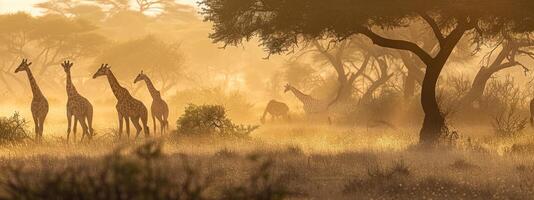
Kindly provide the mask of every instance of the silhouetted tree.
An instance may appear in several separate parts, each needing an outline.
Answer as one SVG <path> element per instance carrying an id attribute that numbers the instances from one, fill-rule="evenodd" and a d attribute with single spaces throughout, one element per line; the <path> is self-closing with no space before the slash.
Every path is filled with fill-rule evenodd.
<path id="1" fill-rule="evenodd" d="M 477 73 L 473 81 L 469 90 L 460 100 L 460 106 L 471 106 L 473 102 L 479 99 L 484 93 L 488 80 L 499 71 L 514 67 L 522 67 L 526 74 L 530 69 L 517 60 L 520 56 L 534 58 L 534 53 L 530 52 L 530 51 L 534 46 L 530 40 L 517 38 L 513 39 L 510 38 L 505 40 L 498 42 L 488 54 L 483 57 L 483 61 L 481 62 L 483 65 Z"/>
<path id="2" fill-rule="evenodd" d="M 58 66 L 60 62 L 66 59 L 72 59 L 87 58 L 96 55 L 99 51 L 99 47 L 103 44 L 106 39 L 102 36 L 93 32 L 97 28 L 83 20 L 70 19 L 59 15 L 47 15 L 38 17 L 34 17 L 24 13 L 18 13 L 14 14 L 0 15 L 0 23 L 3 27 L 0 31 L 0 48 L 4 52 L 0 59 L 2 72 L 0 76 L 0 80 L 6 84 L 8 89 L 13 92 L 13 90 L 7 83 L 7 79 L 15 80 L 20 82 L 19 78 L 15 77 L 12 72 L 21 58 L 26 58 L 31 57 L 35 65 L 35 74 L 42 75 L 47 72 L 51 66 Z M 46 79 L 46 81 L 53 81 L 56 79 Z M 21 82 L 20 85 L 27 85 Z M 53 69 L 60 70 L 57 67 Z"/>
<path id="3" fill-rule="evenodd" d="M 96 63 L 109 63 L 118 75 L 116 75 L 125 78 L 121 80 L 129 80 L 129 86 L 133 81 L 133 77 L 142 70 L 153 77 L 153 82 L 158 82 L 162 85 L 158 88 L 163 93 L 174 86 L 180 76 L 182 64 L 184 59 L 182 53 L 179 49 L 179 44 L 168 44 L 152 36 L 149 36 L 144 38 L 117 44 L 104 51 L 97 59 Z"/>
<path id="4" fill-rule="evenodd" d="M 534 26 L 531 11 L 534 7 L 534 3 L 527 0 L 510 1 L 506 0 L 378 0 L 374 1 L 360 0 L 337 0 L 327 1 L 305 0 L 298 1 L 286 0 L 269 1 L 257 0 L 204 0 L 202 3 L 205 20 L 213 22 L 213 33 L 209 36 L 216 42 L 221 42 L 230 45 L 236 45 L 257 35 L 270 55 L 293 50 L 299 42 L 308 42 L 316 38 L 332 37 L 342 41 L 356 34 L 361 34 L 371 39 L 374 44 L 384 47 L 409 51 L 417 56 L 424 64 L 426 68 L 422 84 L 421 101 L 425 115 L 423 124 L 420 134 L 420 143 L 427 144 L 432 144 L 438 141 L 442 132 L 446 129 L 445 120 L 439 108 L 436 96 L 436 85 L 440 74 L 457 44 L 466 35 L 470 36 L 477 44 L 482 44 L 488 40 L 505 35 L 530 32 Z M 438 49 L 435 53 L 426 51 L 415 42 L 399 39 L 393 39 L 377 34 L 376 29 L 393 29 L 407 26 L 424 21 L 431 29 L 434 36 L 438 42 Z"/>

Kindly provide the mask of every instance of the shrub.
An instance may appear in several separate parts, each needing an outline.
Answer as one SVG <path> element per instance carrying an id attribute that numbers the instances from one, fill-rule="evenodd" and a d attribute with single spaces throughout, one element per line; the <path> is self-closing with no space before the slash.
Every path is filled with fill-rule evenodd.
<path id="1" fill-rule="evenodd" d="M 90 163 L 76 164 L 58 167 L 44 166 L 40 169 L 27 169 L 12 165 L 4 170 L 6 176 L 1 185 L 5 196 L 0 196 L 0 199 L 206 199 L 204 191 L 210 188 L 209 181 L 205 178 L 199 177 L 197 171 L 192 170 L 188 163 L 184 163 L 184 175 L 178 180 L 170 179 L 170 172 L 160 165 L 161 151 L 161 145 L 156 142 L 149 142 L 138 147 L 132 152 L 128 152 L 123 148 L 118 149 L 110 155 L 104 157 L 101 163 L 90 160 Z"/>
<path id="2" fill-rule="evenodd" d="M 14 116 L 8 117 L 4 117 L 0 118 L 0 145 L 13 144 L 21 143 L 22 142 L 29 138 L 29 131 L 27 131 L 26 127 L 27 121 L 21 117 L 18 113 L 16 113 L 12 115 Z"/>
<path id="3" fill-rule="evenodd" d="M 512 105 L 508 108 L 506 108 L 495 115 L 492 122 L 492 126 L 496 135 L 502 137 L 513 137 L 517 136 L 522 133 L 522 131 L 526 128 L 527 122 L 527 118 L 520 115 L 517 111 L 516 106 Z"/>
<path id="4" fill-rule="evenodd" d="M 214 88 L 194 89 L 190 89 L 178 91 L 175 96 L 174 96 L 169 99 L 169 103 L 174 105 L 181 106 L 174 111 L 177 113 L 182 113 L 185 111 L 180 108 L 186 107 L 189 103 L 193 103 L 199 105 L 203 104 L 216 105 L 222 105 L 226 108 L 228 112 L 228 116 L 235 120 L 242 121 L 247 121 L 256 116 L 255 112 L 253 110 L 254 105 L 250 103 L 248 98 L 243 92 L 230 90 L 224 87 L 212 87 Z"/>
<path id="5" fill-rule="evenodd" d="M 410 170 L 403 160 L 395 162 L 392 166 L 384 168 L 380 166 L 376 166 L 372 168 L 368 168 L 368 178 L 359 178 L 352 180 L 345 186 L 343 191 L 345 194 L 357 192 L 382 193 L 378 190 L 385 190 L 392 193 L 395 193 L 403 190 L 402 185 L 406 179 L 410 177 Z"/>
<path id="6" fill-rule="evenodd" d="M 262 161 L 255 155 L 253 155 L 248 157 L 251 161 L 255 161 L 259 163 L 258 170 L 253 172 L 247 180 L 239 185 L 229 187 L 224 190 L 222 194 L 222 200 L 246 200 L 250 199 L 279 200 L 285 199 L 290 196 L 296 196 L 298 193 L 291 192 L 288 186 L 286 181 L 285 176 L 273 176 L 273 168 L 274 162 L 270 159 Z"/>
<path id="7" fill-rule="evenodd" d="M 219 105 L 204 105 L 198 106 L 190 103 L 186 108 L 184 114 L 177 120 L 177 132 L 181 134 L 202 135 L 210 135 L 227 136 L 244 137 L 248 136 L 251 132 L 258 128 L 258 126 L 242 125 L 235 125 L 226 115 L 226 111 L 224 107 Z"/>
<path id="8" fill-rule="evenodd" d="M 191 200 L 214 199 L 261 199 L 270 200 L 283 199 L 291 194 L 282 176 L 273 175 L 272 164 L 270 159 L 266 161 L 256 160 L 259 165 L 253 169 L 251 175 L 238 184 L 229 186 L 222 182 L 216 180 L 218 173 L 205 173 L 196 165 L 192 165 L 187 156 L 181 155 L 179 164 L 182 168 L 177 169 L 163 161 L 162 147 L 161 143 L 150 141 L 133 149 L 121 148 L 117 149 L 112 153 L 99 159 L 80 160 L 63 165 L 50 165 L 44 164 L 36 168 L 32 166 L 27 168 L 18 166 L 10 162 L 3 171 L 0 181 L 0 199 L 135 199 L 186 199 Z"/>

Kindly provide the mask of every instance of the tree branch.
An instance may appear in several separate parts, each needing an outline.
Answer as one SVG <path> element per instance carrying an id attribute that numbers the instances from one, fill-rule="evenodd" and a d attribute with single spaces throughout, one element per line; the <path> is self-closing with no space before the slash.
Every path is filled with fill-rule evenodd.
<path id="1" fill-rule="evenodd" d="M 418 56 L 427 66 L 430 66 L 433 61 L 433 58 L 425 51 L 416 44 L 408 41 L 401 40 L 397 40 L 385 38 L 373 32 L 369 29 L 364 27 L 360 27 L 359 32 L 359 33 L 364 35 L 371 39 L 374 44 L 384 47 L 390 48 L 410 51 L 411 52 Z"/>
<path id="2" fill-rule="evenodd" d="M 421 18 L 423 18 L 429 25 L 434 33 L 434 34 L 436 38 L 440 44 L 440 46 L 443 42 L 445 38 L 441 31 L 441 30 L 435 20 L 427 14 L 422 12 L 423 13 L 420 13 Z"/>

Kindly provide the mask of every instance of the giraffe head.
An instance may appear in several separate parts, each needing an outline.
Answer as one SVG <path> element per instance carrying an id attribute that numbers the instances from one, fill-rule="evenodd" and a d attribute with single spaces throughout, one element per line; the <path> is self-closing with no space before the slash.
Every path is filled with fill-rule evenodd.
<path id="1" fill-rule="evenodd" d="M 290 84 L 286 84 L 285 86 L 284 93 L 285 93 L 291 90 L 292 86 Z"/>
<path id="2" fill-rule="evenodd" d="M 139 75 L 138 73 L 138 75 L 134 81 L 134 83 L 137 83 L 138 81 L 145 80 L 147 77 L 142 70 Z"/>
<path id="3" fill-rule="evenodd" d="M 29 67 L 32 63 L 33 62 L 28 62 L 28 60 L 27 59 L 23 59 L 20 65 L 16 68 L 15 73 L 22 71 L 26 71 L 30 68 Z"/>
<path id="4" fill-rule="evenodd" d="M 102 64 L 101 66 L 96 72 L 93 76 L 93 79 L 96 79 L 97 77 L 107 75 L 110 71 L 110 66 L 107 65 L 109 64 Z"/>
<path id="5" fill-rule="evenodd" d="M 71 62 L 67 60 L 62 63 L 61 64 L 61 65 L 66 73 L 70 72 L 71 67 L 73 66 L 73 62 Z"/>

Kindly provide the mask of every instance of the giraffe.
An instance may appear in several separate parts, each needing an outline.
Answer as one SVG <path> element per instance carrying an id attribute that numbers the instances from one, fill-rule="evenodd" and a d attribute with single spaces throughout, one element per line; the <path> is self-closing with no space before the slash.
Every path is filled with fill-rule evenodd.
<path id="1" fill-rule="evenodd" d="M 286 92 L 291 91 L 299 100 L 303 104 L 303 108 L 306 114 L 314 114 L 326 112 L 328 109 L 328 102 L 322 101 L 314 98 L 309 95 L 307 95 L 303 93 L 294 87 L 288 84 L 286 84 L 284 92 Z"/>
<path id="2" fill-rule="evenodd" d="M 61 64 L 66 74 L 66 90 L 68 99 L 66 107 L 67 109 L 68 129 L 67 130 L 67 143 L 69 142 L 69 138 L 71 131 L 72 117 L 74 117 L 74 123 L 73 127 L 74 141 L 76 141 L 76 132 L 77 122 L 79 122 L 83 130 L 82 141 L 86 135 L 90 139 L 92 138 L 93 134 L 92 122 L 93 118 L 93 108 L 90 102 L 85 98 L 78 93 L 75 87 L 72 82 L 71 75 L 71 68 L 73 65 L 73 63 L 69 61 L 65 61 Z"/>
<path id="3" fill-rule="evenodd" d="M 168 130 L 168 120 L 169 111 L 167 103 L 162 99 L 160 91 L 157 90 L 148 76 L 141 71 L 142 72 L 138 75 L 134 81 L 134 84 L 140 81 L 145 81 L 146 84 L 150 94 L 152 97 L 151 113 L 153 121 L 154 131 L 154 135 L 156 132 L 156 123 L 155 119 L 159 119 L 158 120 L 160 124 L 160 133 L 162 136 L 164 132 L 164 128 Z"/>
<path id="4" fill-rule="evenodd" d="M 113 92 L 117 100 L 116 108 L 118 113 L 119 125 L 119 138 L 122 138 L 123 121 L 125 122 L 128 138 L 130 137 L 129 122 L 131 120 L 137 131 L 136 134 L 136 138 L 138 137 L 140 132 L 144 129 L 145 136 L 149 138 L 149 130 L 147 124 L 147 109 L 144 104 L 140 101 L 131 96 L 127 89 L 121 86 L 108 65 L 109 64 L 102 64 L 101 66 L 93 76 L 93 80 L 101 76 L 106 76 Z M 139 125 L 139 120 L 141 120 L 143 126 Z"/>
<path id="5" fill-rule="evenodd" d="M 531 114 L 530 118 L 530 122 L 531 126 L 533 126 L 534 128 L 534 100 L 533 98 L 530 102 L 530 114 Z"/>
<path id="6" fill-rule="evenodd" d="M 23 59 L 20 65 L 16 68 L 15 73 L 22 71 L 26 71 L 28 77 L 32 92 L 33 96 L 31 104 L 31 108 L 32 116 L 35 126 L 35 134 L 36 132 L 35 140 L 38 141 L 42 140 L 43 128 L 44 122 L 48 113 L 49 109 L 48 101 L 44 96 L 39 87 L 29 67 L 33 63 L 26 60 L 28 59 Z"/>
<path id="7" fill-rule="evenodd" d="M 265 123 L 265 119 L 268 112 L 270 114 L 273 121 L 277 117 L 284 117 L 287 119 L 289 119 L 289 115 L 288 114 L 289 108 L 285 103 L 277 101 L 273 99 L 268 103 L 261 119 L 261 123 Z"/>

